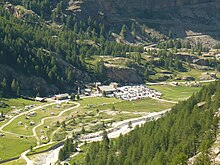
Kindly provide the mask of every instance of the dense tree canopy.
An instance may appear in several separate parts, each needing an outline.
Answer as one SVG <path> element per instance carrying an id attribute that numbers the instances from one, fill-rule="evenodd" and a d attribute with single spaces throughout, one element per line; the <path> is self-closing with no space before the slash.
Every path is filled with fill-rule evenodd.
<path id="1" fill-rule="evenodd" d="M 75 75 L 76 69 L 89 73 L 95 79 L 103 79 L 103 67 L 96 70 L 91 70 L 84 59 L 97 55 L 121 56 L 125 56 L 127 51 L 142 51 L 141 47 L 130 46 L 114 42 L 108 40 L 108 32 L 105 28 L 104 24 L 98 23 L 90 18 L 86 21 L 82 22 L 71 16 L 69 16 L 63 21 L 54 20 L 55 28 L 51 24 L 47 24 L 44 20 L 34 15 L 29 15 L 29 17 L 22 19 L 17 18 L 2 6 L 0 6 L 0 63 L 11 67 L 19 73 L 19 72 L 26 75 L 35 75 L 44 78 L 47 82 L 52 83 L 59 87 L 61 90 L 65 83 L 66 84 L 74 83 L 77 79 Z M 4 88 L 8 88 L 12 87 L 11 93 L 15 94 L 19 94 L 19 83 L 17 80 L 13 82 L 14 76 L 6 79 L 7 85 L 1 85 L 1 93 L 4 94 Z M 51 2 L 47 0 L 37 1 L 31 1 L 23 0 L 22 5 L 30 7 L 38 6 L 44 11 Z M 62 13 L 62 1 L 56 6 L 56 14 Z"/>

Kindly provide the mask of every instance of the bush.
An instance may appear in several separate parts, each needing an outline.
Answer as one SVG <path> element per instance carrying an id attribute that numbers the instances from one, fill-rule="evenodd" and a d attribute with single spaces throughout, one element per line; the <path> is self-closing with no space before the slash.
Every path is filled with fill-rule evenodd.
<path id="1" fill-rule="evenodd" d="M 0 102 L 0 108 L 6 108 L 10 106 L 4 102 Z"/>

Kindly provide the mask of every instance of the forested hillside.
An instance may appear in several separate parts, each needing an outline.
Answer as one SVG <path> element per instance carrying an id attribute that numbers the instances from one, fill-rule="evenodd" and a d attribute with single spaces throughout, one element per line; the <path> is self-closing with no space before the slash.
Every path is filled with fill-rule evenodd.
<path id="1" fill-rule="evenodd" d="M 142 47 L 137 47 L 129 46 L 111 41 L 108 40 L 108 32 L 105 27 L 105 25 L 97 22 L 90 18 L 83 22 L 69 16 L 61 21 L 58 20 L 64 15 L 58 15 L 61 13 L 57 13 L 55 21 L 47 24 L 45 17 L 40 17 L 34 14 L 27 14 L 26 17 L 20 17 L 13 12 L 18 10 L 13 6 L 9 5 L 7 6 L 0 5 L 0 61 L 2 72 L 0 75 L 1 87 L 1 96 L 26 94 L 28 90 L 31 95 L 36 95 L 38 92 L 41 96 L 55 91 L 49 87 L 45 90 L 46 84 L 54 85 L 56 92 L 60 91 L 64 91 L 68 89 L 68 87 L 74 89 L 75 83 L 81 81 L 87 82 L 93 80 L 98 80 L 103 79 L 103 65 L 99 62 L 93 70 L 86 62 L 85 59 L 97 55 L 124 56 L 126 51 L 142 51 Z M 27 87 L 28 83 L 22 79 L 32 76 L 43 78 L 44 82 L 31 80 L 34 83 Z M 11 88 L 13 80 L 16 81 L 16 89 Z M 47 6 L 43 5 L 43 8 L 46 12 Z M 25 8 L 22 12 L 21 13 L 25 12 Z"/>
<path id="2" fill-rule="evenodd" d="M 158 72 L 154 67 L 161 67 L 168 70 L 181 72 L 188 71 L 181 58 L 174 56 L 178 49 L 183 48 L 196 50 L 200 56 L 204 50 L 206 53 L 210 47 L 216 45 L 217 41 L 209 38 L 208 40 L 197 40 L 201 32 L 210 35 L 218 36 L 218 28 L 212 30 L 213 24 L 217 26 L 216 20 L 219 20 L 218 7 L 218 1 L 197 0 L 192 2 L 187 0 L 163 2 L 147 0 L 145 1 L 128 1 L 126 6 L 124 0 L 117 1 L 87 0 L 80 1 L 68 0 L 10 0 L 0 2 L 0 95 L 5 97 L 9 96 L 30 95 L 34 96 L 39 95 L 47 95 L 62 92 L 73 92 L 78 85 L 96 81 L 107 82 L 115 81 L 121 83 L 143 83 L 145 80 L 150 81 L 149 76 L 154 75 Z M 111 63 L 107 60 L 101 60 L 101 58 L 108 59 L 104 56 L 115 57 L 123 57 L 124 64 L 120 66 L 115 67 L 115 63 Z M 158 43 L 157 48 L 167 49 L 164 51 L 153 51 L 144 52 L 143 46 L 153 45 Z M 176 37 L 182 37 L 195 32 L 196 39 L 176 39 Z M 157 75 L 154 80 L 167 80 L 167 75 L 163 76 Z M 145 55 L 153 56 L 159 55 L 160 60 L 154 59 Z M 217 62 L 209 62 L 210 66 L 216 68 Z M 213 10 L 205 10 L 207 3 Z M 194 22 L 199 23 L 199 26 L 193 26 Z M 160 14 L 157 9 L 163 9 Z M 189 15 L 184 15 L 189 11 L 191 11 Z M 184 25 L 179 24 L 184 21 Z M 207 36 L 201 35 L 203 37 L 207 38 Z M 168 47 L 172 49 L 167 51 Z M 181 10 L 177 9 L 182 6 Z M 208 11 L 204 13 L 200 11 Z"/>
<path id="3" fill-rule="evenodd" d="M 211 164 L 208 152 L 210 146 L 214 141 L 217 131 L 219 119 L 215 115 L 220 105 L 220 82 L 218 82 L 202 88 L 202 90 L 194 95 L 186 101 L 183 101 L 174 106 L 170 112 L 165 117 L 158 120 L 146 123 L 143 127 L 138 127 L 133 131 L 127 135 L 121 136 L 116 140 L 110 140 L 105 137 L 102 142 L 93 143 L 87 153 L 84 163 L 90 165 L 96 164 L 103 165 L 112 165 L 116 164 L 121 165 L 137 165 L 137 164 L 141 165 L 145 164 L 149 165 L 182 164 L 187 164 L 187 160 L 193 156 L 201 152 L 200 156 L 197 159 L 195 164 Z"/>

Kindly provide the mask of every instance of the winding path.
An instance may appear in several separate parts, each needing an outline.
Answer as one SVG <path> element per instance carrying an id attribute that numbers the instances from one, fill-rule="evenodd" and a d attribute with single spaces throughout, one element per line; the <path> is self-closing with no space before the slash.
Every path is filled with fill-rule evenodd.
<path id="1" fill-rule="evenodd" d="M 36 107 L 28 111 L 20 113 L 20 114 L 15 116 L 12 118 L 6 123 L 0 127 L 0 131 L 4 133 L 7 133 L 16 135 L 20 135 L 21 134 L 12 133 L 7 131 L 3 131 L 3 129 L 11 123 L 17 118 L 21 116 L 34 111 L 51 105 L 57 104 L 57 102 L 53 102 L 53 103 L 46 104 L 41 106 Z"/>
<path id="2" fill-rule="evenodd" d="M 40 145 L 40 139 L 37 135 L 36 129 L 42 125 L 44 124 L 45 120 L 59 117 L 61 116 L 66 112 L 79 107 L 80 105 L 79 103 L 75 102 L 73 103 L 77 105 L 76 106 L 66 109 L 61 112 L 56 116 L 44 117 L 46 118 L 41 119 L 41 120 L 40 124 L 36 125 L 32 130 L 33 131 L 33 135 L 37 140 L 37 146 L 33 148 L 35 149 L 45 146 L 52 143 L 52 142 L 46 144 Z M 31 165 L 35 164 L 25 155 L 31 150 L 28 150 L 26 151 L 21 154 L 21 158 L 25 160 L 26 161 L 26 165 Z M 61 101 L 64 102 L 68 100 L 66 100 Z"/>
<path id="3" fill-rule="evenodd" d="M 41 120 L 40 124 L 36 125 L 32 130 L 33 131 L 33 135 L 37 140 L 37 144 L 39 147 L 40 143 L 40 139 L 37 135 L 36 129 L 44 124 L 45 120 L 59 117 L 61 116 L 66 112 L 79 107 L 80 105 L 81 104 L 75 102 L 73 103 L 77 105 L 76 106 L 66 109 L 61 112 L 56 116 L 44 117 L 46 118 L 41 119 Z"/>

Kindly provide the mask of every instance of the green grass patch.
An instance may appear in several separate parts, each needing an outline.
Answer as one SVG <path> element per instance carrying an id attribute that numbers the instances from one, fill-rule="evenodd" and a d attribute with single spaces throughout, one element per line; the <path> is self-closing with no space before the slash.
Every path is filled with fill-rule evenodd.
<path id="1" fill-rule="evenodd" d="M 4 134 L 6 135 L 4 137 L 0 137 L 0 158 L 4 160 L 5 159 L 6 159 L 18 156 L 23 152 L 30 148 L 30 146 L 35 146 L 36 144 L 36 139 L 32 137 L 30 138 L 22 138 L 8 134 Z"/>
<path id="2" fill-rule="evenodd" d="M 2 110 L 5 114 L 6 113 L 12 110 L 13 107 L 17 108 L 15 109 L 20 109 L 21 107 L 21 109 L 28 105 L 35 104 L 42 104 L 42 103 L 34 101 L 23 99 L 22 98 L 12 99 L 0 98 L 0 102 L 4 102 L 8 105 L 10 106 L 6 108 L 0 108 L 0 113 Z"/>
<path id="3" fill-rule="evenodd" d="M 197 92 L 202 88 L 200 87 L 195 87 L 179 86 L 163 85 L 151 85 L 150 88 L 154 89 L 162 93 L 163 94 L 162 98 L 167 100 L 178 101 L 185 100 L 190 97 L 193 93 Z"/>
<path id="4" fill-rule="evenodd" d="M 111 110 L 113 106 L 114 106 L 116 110 L 121 111 L 140 112 L 154 112 L 163 110 L 171 107 L 175 104 L 164 102 L 163 102 L 149 98 L 144 99 L 140 100 L 132 101 L 125 101 L 113 98 L 97 97 L 95 98 L 87 98 L 79 102 L 82 106 L 80 109 L 88 110 L 93 111 L 97 109 L 102 110 Z M 93 106 L 88 106 L 88 105 L 92 105 Z"/>
<path id="5" fill-rule="evenodd" d="M 25 165 L 26 163 L 26 161 L 20 158 L 20 159 L 15 160 L 8 162 L 0 164 L 2 165 Z"/>
<path id="6" fill-rule="evenodd" d="M 102 106 L 98 106 L 97 108 L 101 110 L 105 110 L 107 109 L 112 110 L 113 106 L 115 107 L 115 110 L 120 111 L 137 112 L 156 112 L 164 110 L 169 108 L 173 106 L 174 104 L 166 102 L 158 101 L 160 100 L 156 100 L 149 98 L 145 98 L 147 99 L 143 99 L 134 101 L 125 101 L 117 102 L 113 104 L 109 104 Z"/>
<path id="7" fill-rule="evenodd" d="M 112 103 L 119 102 L 120 100 L 115 98 L 101 97 L 87 97 L 89 98 L 85 98 L 79 101 L 79 102 L 83 108 L 83 106 L 86 106 L 89 104 L 92 105 L 97 105 L 95 106 L 99 105 Z"/>

